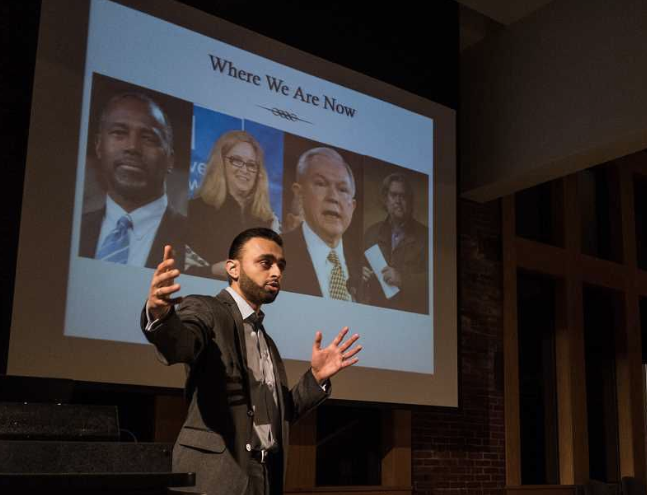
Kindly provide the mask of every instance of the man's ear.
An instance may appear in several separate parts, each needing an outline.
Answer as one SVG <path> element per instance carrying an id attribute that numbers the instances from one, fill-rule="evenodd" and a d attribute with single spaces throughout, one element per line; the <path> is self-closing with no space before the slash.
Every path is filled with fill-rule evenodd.
<path id="1" fill-rule="evenodd" d="M 231 259 L 227 259 L 225 266 L 226 271 L 231 279 L 237 281 L 239 277 L 240 265 L 239 260 Z"/>
<path id="2" fill-rule="evenodd" d="M 295 182 L 291 187 L 293 193 L 295 197 L 299 199 L 299 201 L 301 200 L 302 190 L 302 186 L 298 183 Z"/>
<path id="3" fill-rule="evenodd" d="M 174 167 L 174 161 L 175 157 L 174 154 L 174 150 L 171 149 L 169 153 L 168 163 L 167 172 L 168 173 L 170 174 L 173 171 Z"/>

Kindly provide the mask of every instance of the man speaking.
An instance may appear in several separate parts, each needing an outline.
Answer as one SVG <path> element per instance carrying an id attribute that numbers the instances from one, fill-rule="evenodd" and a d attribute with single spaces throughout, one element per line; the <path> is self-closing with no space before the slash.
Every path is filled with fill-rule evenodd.
<path id="1" fill-rule="evenodd" d="M 287 388 L 287 376 L 278 350 L 264 328 L 262 305 L 272 303 L 280 292 L 283 273 L 286 266 L 281 237 L 270 229 L 258 228 L 244 231 L 232 241 L 226 267 L 230 285 L 215 297 L 194 295 L 183 298 L 174 297 L 181 287 L 174 280 L 181 274 L 175 266 L 171 246 L 165 247 L 163 260 L 154 273 L 141 322 L 146 338 L 154 345 L 163 364 L 183 363 L 189 366 L 185 392 L 190 404 L 186 420 L 174 447 L 172 468 L 177 472 L 195 472 L 197 476 L 196 490 L 210 494 L 240 494 L 273 495 L 282 494 L 290 424 L 318 405 L 330 395 L 330 378 L 341 370 L 356 363 L 361 346 L 350 347 L 360 337 L 356 334 L 342 342 L 349 328 L 343 328 L 329 346 L 321 348 L 322 334 L 316 331 L 311 358 L 311 367 L 291 390 Z"/>

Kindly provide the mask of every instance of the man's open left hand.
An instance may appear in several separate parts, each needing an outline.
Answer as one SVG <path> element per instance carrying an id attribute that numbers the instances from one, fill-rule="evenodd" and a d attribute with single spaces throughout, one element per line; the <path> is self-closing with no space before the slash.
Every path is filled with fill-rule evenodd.
<path id="1" fill-rule="evenodd" d="M 361 351 L 362 345 L 357 345 L 351 349 L 351 347 L 359 338 L 358 334 L 353 335 L 345 341 L 342 341 L 350 329 L 348 327 L 344 327 L 330 344 L 324 348 L 321 347 L 323 337 L 322 332 L 317 330 L 312 350 L 311 366 L 313 375 L 320 385 L 343 369 L 353 365 L 358 362 L 358 358 L 354 356 Z"/>

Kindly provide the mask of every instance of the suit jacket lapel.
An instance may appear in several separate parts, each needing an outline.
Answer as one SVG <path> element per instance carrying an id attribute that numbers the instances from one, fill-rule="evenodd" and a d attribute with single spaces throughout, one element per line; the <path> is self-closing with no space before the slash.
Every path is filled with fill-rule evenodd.
<path id="1" fill-rule="evenodd" d="M 241 314 L 234 300 L 228 292 L 229 291 L 223 289 L 216 297 L 216 298 L 227 306 L 235 322 L 235 327 L 234 331 L 238 349 L 240 350 L 240 359 L 243 365 L 243 367 L 249 378 L 247 355 L 246 345 L 244 335 L 244 326 Z M 248 391 L 249 389 L 249 382 L 248 384 Z"/>
<path id="2" fill-rule="evenodd" d="M 285 418 L 283 388 L 284 383 L 287 387 L 287 376 L 277 348 L 272 338 L 271 338 L 264 329 L 265 339 L 269 349 L 274 372 L 275 386 L 277 393 L 279 415 L 280 421 L 277 423 L 281 430 L 280 432 L 276 432 L 276 437 L 282 439 L 283 445 L 287 445 L 288 439 L 284 437 L 284 430 L 283 425 Z"/>
<path id="3" fill-rule="evenodd" d="M 298 273 L 298 275 L 304 285 L 304 293 L 311 294 L 318 296 L 323 296 L 314 266 L 308 250 L 307 244 L 303 233 L 302 226 L 299 226 L 296 230 L 297 233 L 295 247 L 295 252 L 302 254 L 302 259 L 299 259 L 298 270 L 291 269 L 294 273 Z"/>
<path id="4" fill-rule="evenodd" d="M 105 214 L 105 207 L 98 210 L 84 214 L 82 218 L 82 229 L 80 237 L 80 242 L 79 255 L 85 257 L 94 258 L 96 254 L 96 250 L 100 233 L 102 221 Z"/>

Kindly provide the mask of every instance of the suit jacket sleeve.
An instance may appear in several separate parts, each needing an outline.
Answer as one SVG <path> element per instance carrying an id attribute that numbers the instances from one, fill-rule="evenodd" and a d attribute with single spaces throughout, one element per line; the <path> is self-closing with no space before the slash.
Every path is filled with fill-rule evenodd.
<path id="1" fill-rule="evenodd" d="M 140 324 L 146 339 L 154 345 L 157 351 L 158 357 L 164 364 L 169 365 L 180 363 L 191 364 L 196 361 L 207 344 L 213 337 L 214 315 L 212 310 L 203 298 L 196 296 L 190 296 L 185 298 L 175 311 L 173 307 L 169 314 L 162 319 L 154 328 L 149 331 L 145 330 L 148 321 L 145 306 L 142 311 Z"/>
<path id="2" fill-rule="evenodd" d="M 285 410 L 286 412 L 286 419 L 291 423 L 295 422 L 319 405 L 331 395 L 331 385 L 329 380 L 325 389 L 325 391 L 316 381 L 310 369 L 301 377 L 297 384 L 292 388 L 286 396 Z"/>

